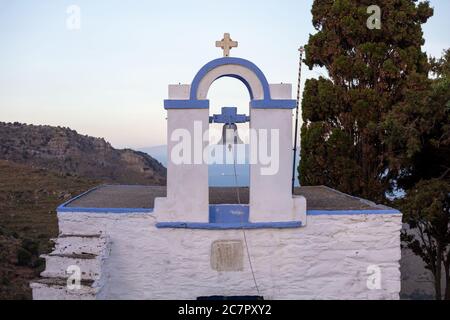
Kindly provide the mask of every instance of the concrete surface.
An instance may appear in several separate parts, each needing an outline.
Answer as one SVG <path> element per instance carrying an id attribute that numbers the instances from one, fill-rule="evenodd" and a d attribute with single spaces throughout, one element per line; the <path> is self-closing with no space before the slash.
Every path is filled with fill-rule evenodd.
<path id="1" fill-rule="evenodd" d="M 166 187 L 162 186 L 138 186 L 109 185 L 102 186 L 69 203 L 66 207 L 97 208 L 153 208 L 155 197 L 165 197 L 166 193 Z M 295 188 L 295 195 L 303 195 L 307 200 L 308 210 L 357 210 L 386 209 L 385 206 L 375 204 L 366 200 L 354 197 L 348 195 L 324 186 L 304 186 Z M 213 187 L 209 189 L 209 200 L 210 204 L 234 204 L 238 203 L 237 199 L 236 188 L 228 187 Z M 249 198 L 249 188 L 239 188 L 241 203 L 248 204 Z"/>

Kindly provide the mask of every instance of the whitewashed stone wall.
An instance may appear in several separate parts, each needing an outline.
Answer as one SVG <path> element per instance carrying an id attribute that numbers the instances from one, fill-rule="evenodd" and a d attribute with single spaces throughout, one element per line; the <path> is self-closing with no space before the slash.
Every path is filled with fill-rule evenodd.
<path id="1" fill-rule="evenodd" d="M 219 240 L 243 240 L 243 230 L 156 229 L 154 215 L 145 214 L 59 213 L 59 225 L 61 234 L 106 234 L 111 242 L 110 255 L 103 265 L 102 274 L 104 286 L 96 298 L 103 299 L 195 299 L 199 296 L 224 295 L 260 295 L 267 299 L 398 299 L 400 290 L 400 274 L 399 270 L 401 215 L 328 215 L 308 216 L 308 227 L 289 229 L 266 229 L 246 230 L 249 249 L 260 294 L 256 290 L 249 266 L 247 254 L 244 249 L 243 271 L 213 271 L 210 259 L 212 242 Z M 381 289 L 367 289 L 368 267 L 376 265 L 381 272 Z"/>

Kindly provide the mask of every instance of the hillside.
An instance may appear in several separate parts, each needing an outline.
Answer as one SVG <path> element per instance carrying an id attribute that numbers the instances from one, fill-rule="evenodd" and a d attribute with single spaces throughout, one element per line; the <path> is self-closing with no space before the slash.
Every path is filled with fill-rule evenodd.
<path id="1" fill-rule="evenodd" d="M 50 239 L 56 237 L 58 233 L 57 219 L 55 210 L 57 206 L 70 198 L 100 183 L 100 181 L 54 173 L 47 170 L 32 168 L 8 161 L 0 160 L 0 299 L 31 299 L 31 291 L 28 284 L 29 280 L 36 278 L 43 268 L 42 262 L 38 255 L 51 251 Z"/>
<path id="2" fill-rule="evenodd" d="M 105 182 L 131 184 L 164 185 L 166 180 L 166 169 L 162 164 L 145 153 L 128 149 L 120 150 L 114 148 L 103 139 L 80 135 L 75 131 L 68 128 L 30 125 L 15 123 L 8 123 L 0 122 L 0 159 L 12 161 L 34 167 L 47 169 L 57 173 L 75 175 L 99 180 Z"/>

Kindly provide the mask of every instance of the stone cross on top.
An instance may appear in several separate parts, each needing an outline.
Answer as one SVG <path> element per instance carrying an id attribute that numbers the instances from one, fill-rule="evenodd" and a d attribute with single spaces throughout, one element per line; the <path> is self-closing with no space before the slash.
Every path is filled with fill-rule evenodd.
<path id="1" fill-rule="evenodd" d="M 224 36 L 222 40 L 220 41 L 216 41 L 216 47 L 219 47 L 223 49 L 223 53 L 224 57 L 228 57 L 232 48 L 238 47 L 238 42 L 231 39 L 229 33 L 224 33 Z"/>

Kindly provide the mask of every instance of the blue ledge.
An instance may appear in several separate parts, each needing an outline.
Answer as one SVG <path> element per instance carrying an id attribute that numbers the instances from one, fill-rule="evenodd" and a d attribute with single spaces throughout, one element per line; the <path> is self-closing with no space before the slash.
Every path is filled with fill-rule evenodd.
<path id="1" fill-rule="evenodd" d="M 61 206 L 57 208 L 57 212 L 60 213 L 104 213 L 119 214 L 142 213 L 152 213 L 154 209 L 140 208 L 102 208 L 68 207 L 61 207 Z"/>
<path id="2" fill-rule="evenodd" d="M 164 100 L 164 109 L 209 109 L 209 100 L 171 100 L 168 99 Z"/>
<path id="3" fill-rule="evenodd" d="M 275 100 L 269 99 L 265 99 L 263 100 L 251 100 L 249 105 L 253 108 L 260 109 L 294 109 L 297 103 L 296 100 L 284 99 Z M 166 99 L 164 102 L 164 109 L 209 109 L 209 100 L 170 100 Z"/>
<path id="4" fill-rule="evenodd" d="M 249 222 L 245 223 L 207 223 L 185 222 L 161 222 L 156 224 L 156 228 L 172 228 L 195 229 L 216 230 L 239 229 L 265 229 L 269 228 L 274 229 L 297 228 L 301 227 L 302 223 L 299 221 L 290 221 L 288 222 L 265 222 L 253 223 Z"/>
<path id="5" fill-rule="evenodd" d="M 151 213 L 155 210 L 152 208 L 96 208 L 74 207 L 66 207 L 62 205 L 57 208 L 58 213 L 76 212 L 97 213 Z M 390 214 L 401 214 L 401 212 L 392 208 L 391 210 L 307 210 L 307 214 L 312 216 L 317 215 L 359 215 Z M 243 218 L 248 221 L 248 216 Z M 210 216 L 211 218 L 211 211 Z"/>
<path id="6" fill-rule="evenodd" d="M 254 100 L 250 101 L 250 105 L 252 108 L 259 109 L 293 109 L 295 108 L 297 104 L 296 100 L 292 100 L 288 99 L 284 100 L 279 99 L 281 100 Z"/>
<path id="7" fill-rule="evenodd" d="M 401 214 L 401 212 L 397 210 L 393 209 L 381 210 L 368 209 L 370 210 L 307 210 L 307 215 L 364 215 L 371 214 L 369 215 L 378 214 Z"/>

